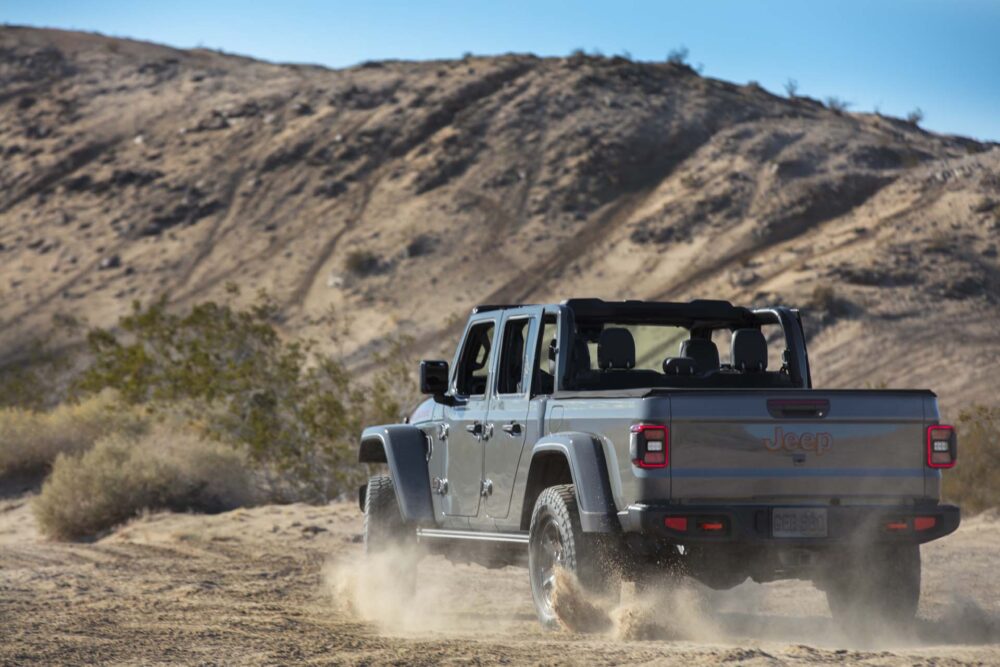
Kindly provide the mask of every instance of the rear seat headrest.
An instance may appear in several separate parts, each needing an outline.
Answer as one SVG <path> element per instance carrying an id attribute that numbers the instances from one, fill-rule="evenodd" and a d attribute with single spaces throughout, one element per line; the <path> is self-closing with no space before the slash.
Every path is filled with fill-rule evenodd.
<path id="1" fill-rule="evenodd" d="M 705 338 L 692 338 L 681 342 L 679 352 L 679 356 L 692 358 L 694 360 L 697 372 L 704 373 L 719 370 L 720 366 L 720 360 L 718 348 L 712 340 Z"/>
<path id="2" fill-rule="evenodd" d="M 625 370 L 634 368 L 636 360 L 634 340 L 632 334 L 625 328 L 607 328 L 601 332 L 598 342 L 598 365 L 601 370 L 614 369 Z"/>
<path id="3" fill-rule="evenodd" d="M 663 372 L 668 375 L 694 375 L 696 372 L 696 363 L 693 358 L 681 356 L 683 357 L 670 357 L 664 360 L 663 365 Z"/>
<path id="4" fill-rule="evenodd" d="M 756 329 L 738 329 L 733 334 L 731 344 L 731 361 L 735 369 L 750 372 L 761 372 L 767 369 L 767 344 L 763 333 Z"/>

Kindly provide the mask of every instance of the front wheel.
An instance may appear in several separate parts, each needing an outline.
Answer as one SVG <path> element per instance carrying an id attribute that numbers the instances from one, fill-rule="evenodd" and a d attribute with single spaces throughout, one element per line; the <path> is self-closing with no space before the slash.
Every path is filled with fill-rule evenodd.
<path id="1" fill-rule="evenodd" d="M 600 535 L 585 533 L 581 529 L 574 485 L 558 485 L 543 490 L 535 503 L 529 531 L 529 573 L 533 600 L 539 620 L 546 629 L 559 626 L 554 602 L 560 568 L 575 575 L 584 592 L 606 597 L 619 591 L 620 583 L 609 565 L 605 548 Z"/>
<path id="2" fill-rule="evenodd" d="M 863 636 L 874 627 L 886 622 L 897 628 L 903 628 L 912 623 L 916 615 L 921 591 L 921 559 L 918 545 L 905 544 L 861 549 L 837 559 L 832 563 L 825 582 L 827 599 L 833 617 L 851 634 Z"/>

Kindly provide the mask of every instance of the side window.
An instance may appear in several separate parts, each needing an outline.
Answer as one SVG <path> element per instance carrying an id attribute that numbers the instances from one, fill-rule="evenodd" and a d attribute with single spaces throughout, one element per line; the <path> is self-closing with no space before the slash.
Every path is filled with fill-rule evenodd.
<path id="1" fill-rule="evenodd" d="M 538 346 L 536 353 L 532 391 L 534 395 L 551 394 L 554 390 L 554 359 L 550 360 L 550 350 L 554 349 L 557 341 L 558 333 L 558 323 L 555 315 L 546 315 L 543 321 L 542 329 L 538 339 Z"/>
<path id="2" fill-rule="evenodd" d="M 465 396 L 484 395 L 486 391 L 494 332 L 494 321 L 477 323 L 471 328 L 467 337 L 457 371 L 456 380 L 457 394 Z"/>
<path id="3" fill-rule="evenodd" d="M 499 394 L 521 394 L 526 390 L 523 386 L 524 369 L 527 349 L 526 345 L 529 333 L 530 318 L 509 320 L 505 325 L 502 342 L 497 389 Z"/>

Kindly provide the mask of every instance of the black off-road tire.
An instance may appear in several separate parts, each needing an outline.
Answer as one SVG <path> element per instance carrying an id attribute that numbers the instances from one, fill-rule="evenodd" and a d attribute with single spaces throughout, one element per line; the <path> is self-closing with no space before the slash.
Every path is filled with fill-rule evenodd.
<path id="1" fill-rule="evenodd" d="M 539 620 L 544 627 L 551 629 L 558 628 L 559 622 L 552 605 L 552 595 L 554 588 L 554 569 L 557 565 L 575 574 L 580 584 L 586 592 L 593 593 L 605 598 L 614 598 L 620 594 L 620 579 L 610 561 L 609 545 L 605 535 L 582 532 L 574 486 L 570 484 L 546 488 L 537 498 L 532 515 L 529 533 L 529 576 L 534 604 Z M 558 548 L 558 557 L 551 551 Z"/>
<path id="2" fill-rule="evenodd" d="M 405 523 L 399 509 L 396 493 L 392 479 L 387 475 L 371 477 L 368 482 L 364 506 L 364 550 L 367 557 L 375 557 L 381 554 L 391 554 L 392 560 L 393 576 L 397 578 L 402 592 L 412 595 L 416 586 L 417 566 L 419 559 L 415 529 Z"/>
<path id="3" fill-rule="evenodd" d="M 904 630 L 912 626 L 918 608 L 921 590 L 921 560 L 919 546 L 914 543 L 866 548 L 840 559 L 824 582 L 829 607 L 834 618 L 848 634 L 860 640 L 889 626 L 892 630 Z"/>

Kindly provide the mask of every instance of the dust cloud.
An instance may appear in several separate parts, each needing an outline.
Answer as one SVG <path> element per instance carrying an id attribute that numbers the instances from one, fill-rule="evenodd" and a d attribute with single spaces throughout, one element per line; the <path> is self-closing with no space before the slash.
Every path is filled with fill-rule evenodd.
<path id="1" fill-rule="evenodd" d="M 947 644 L 987 644 L 1000 642 L 1000 615 L 990 613 L 970 598 L 955 596 L 940 615 L 932 618 L 919 618 L 909 625 L 899 626 L 869 610 L 859 610 L 865 631 L 860 634 L 845 631 L 825 614 L 771 614 L 761 611 L 773 605 L 768 587 L 749 582 L 728 591 L 714 591 L 685 578 L 670 585 L 637 592 L 631 584 L 624 584 L 621 599 L 614 603 L 583 590 L 573 573 L 561 569 L 557 574 L 553 605 L 563 628 L 574 633 L 595 633 L 621 640 L 647 640 L 728 643 L 746 639 L 804 643 L 831 648 L 866 649 L 920 647 Z M 781 599 L 786 608 L 789 601 Z"/>
<path id="2" fill-rule="evenodd" d="M 486 571 L 476 566 L 453 565 L 440 557 L 430 558 L 417 546 L 391 548 L 381 553 L 327 561 L 323 571 L 324 587 L 339 610 L 358 620 L 373 624 L 384 634 L 391 636 L 420 634 L 502 632 L 516 622 L 524 623 L 526 615 L 509 612 L 502 603 L 485 611 L 474 602 L 467 579 L 471 570 Z M 434 561 L 434 572 L 423 576 L 417 564 L 426 560 Z"/>
<path id="3" fill-rule="evenodd" d="M 558 570 L 553 602 L 563 632 L 591 635 L 618 641 L 683 641 L 722 644 L 753 640 L 864 650 L 955 644 L 979 645 L 1000 642 L 1000 618 L 970 598 L 954 596 L 931 617 L 921 617 L 903 628 L 864 610 L 863 634 L 846 632 L 829 617 L 823 593 L 792 582 L 764 585 L 748 582 L 727 591 L 713 591 L 690 579 L 673 579 L 669 585 L 639 589 L 632 583 L 623 584 L 620 598 L 612 599 L 585 592 L 572 572 Z M 390 636 L 429 634 L 461 635 L 468 633 L 542 633 L 524 606 L 531 603 L 526 591 L 494 591 L 491 605 L 482 605 L 483 589 L 490 588 L 489 570 L 471 565 L 453 565 L 438 557 L 428 557 L 416 547 L 398 548 L 376 555 L 330 560 L 323 570 L 324 587 L 338 609 L 356 620 L 374 625 L 380 633 Z M 524 568 L 510 568 L 506 576 L 493 579 L 527 578 Z M 423 577 L 417 567 L 423 561 Z"/>
<path id="4" fill-rule="evenodd" d="M 543 630 L 535 616 L 525 567 L 486 568 L 405 549 L 368 558 L 356 547 L 333 551 L 323 573 L 323 599 L 333 601 L 333 616 L 391 641 L 439 641 L 463 647 L 469 638 L 527 656 L 538 646 L 568 641 L 575 651 L 597 651 L 600 655 L 627 654 L 639 661 L 650 659 L 670 644 L 673 650 L 751 661 L 767 655 L 836 662 L 912 663 L 922 657 L 948 655 L 964 661 L 990 655 L 1000 643 L 1000 583 L 988 574 L 1000 546 L 999 522 L 991 516 L 969 519 L 954 538 L 923 546 L 923 592 L 917 620 L 900 628 L 872 613 L 862 616 L 863 637 L 832 620 L 825 595 L 808 581 L 785 580 L 761 584 L 748 581 L 730 590 L 715 591 L 687 577 L 672 576 L 640 586 L 626 581 L 619 596 L 606 598 L 586 593 L 571 572 L 558 572 L 553 603 L 560 622 L 557 631 Z M 410 590 L 404 584 L 416 568 L 416 586 Z"/>

